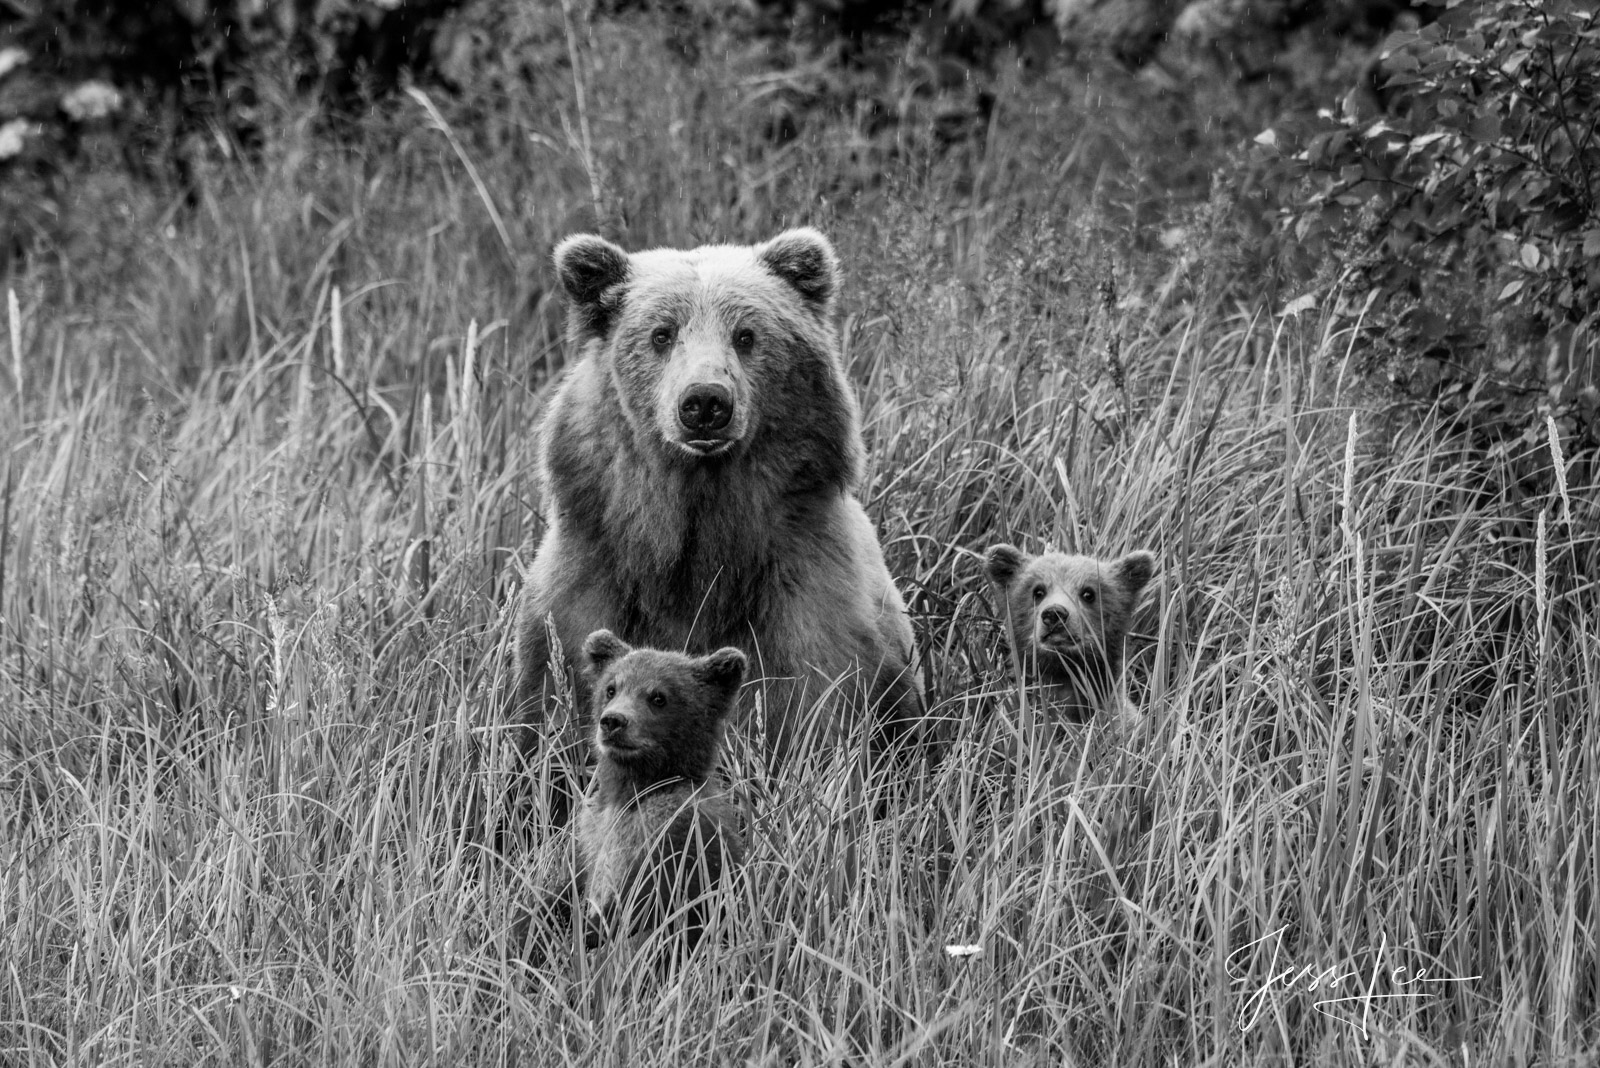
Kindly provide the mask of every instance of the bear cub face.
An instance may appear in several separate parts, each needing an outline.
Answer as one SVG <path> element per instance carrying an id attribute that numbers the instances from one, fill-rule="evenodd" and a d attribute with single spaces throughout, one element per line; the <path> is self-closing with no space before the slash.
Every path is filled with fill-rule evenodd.
<path id="1" fill-rule="evenodd" d="M 1033 557 L 1010 545 L 998 543 L 986 552 L 986 572 L 1001 598 L 1013 645 L 1029 682 L 1041 685 L 1069 719 L 1086 719 L 1096 711 L 1111 708 L 1122 669 L 1124 638 L 1139 595 L 1154 573 L 1155 559 L 1150 552 L 1136 551 L 1112 561 L 1057 552 Z"/>
<path id="2" fill-rule="evenodd" d="M 603 763 L 624 774 L 636 791 L 676 778 L 703 783 L 716 769 L 725 725 L 733 710 L 746 668 L 745 654 L 731 646 L 699 658 L 661 650 L 632 648 L 608 630 L 591 633 L 584 645 L 584 666 L 594 694 L 595 744 Z"/>
<path id="3" fill-rule="evenodd" d="M 598 343 L 608 352 L 615 389 L 630 425 L 665 443 L 681 463 L 696 464 L 728 457 L 749 446 L 765 424 L 794 418 L 785 408 L 809 403 L 828 376 L 818 366 L 830 349 L 828 318 L 838 283 L 839 261 L 829 240 L 811 228 L 797 228 L 757 246 L 705 246 L 690 251 L 659 249 L 630 254 L 595 234 L 569 236 L 555 250 L 556 271 L 572 303 L 571 333 L 578 344 Z M 774 390 L 774 379 L 795 379 Z M 772 392 L 788 393 L 773 405 Z"/>

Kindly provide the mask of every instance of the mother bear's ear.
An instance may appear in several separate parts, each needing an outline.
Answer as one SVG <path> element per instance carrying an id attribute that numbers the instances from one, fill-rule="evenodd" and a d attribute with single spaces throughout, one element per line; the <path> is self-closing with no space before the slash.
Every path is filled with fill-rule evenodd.
<path id="1" fill-rule="evenodd" d="M 629 258 L 622 249 L 595 234 L 578 234 L 566 238 L 556 247 L 553 258 L 559 279 L 568 296 L 578 305 L 594 304 L 607 289 L 626 280 L 630 272 Z"/>
<path id="2" fill-rule="evenodd" d="M 756 248 L 757 259 L 769 270 L 793 287 L 813 310 L 819 313 L 826 312 L 838 287 L 840 270 L 838 258 L 832 245 L 824 235 L 813 228 L 805 227 L 785 231 Z"/>
<path id="3" fill-rule="evenodd" d="M 630 258 L 622 249 L 594 234 L 578 234 L 564 240 L 555 248 L 554 261 L 559 279 L 572 304 L 569 314 L 569 333 L 577 340 L 607 336 L 619 306 L 617 286 L 627 280 L 631 272 Z"/>

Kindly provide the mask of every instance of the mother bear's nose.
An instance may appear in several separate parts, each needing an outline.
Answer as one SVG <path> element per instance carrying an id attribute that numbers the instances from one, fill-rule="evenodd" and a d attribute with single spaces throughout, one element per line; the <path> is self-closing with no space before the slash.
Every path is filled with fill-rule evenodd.
<path id="1" fill-rule="evenodd" d="M 730 422 L 733 410 L 733 398 L 730 388 L 716 383 L 696 383 L 685 390 L 680 399 L 679 420 L 687 430 L 698 432 L 722 430 Z"/>

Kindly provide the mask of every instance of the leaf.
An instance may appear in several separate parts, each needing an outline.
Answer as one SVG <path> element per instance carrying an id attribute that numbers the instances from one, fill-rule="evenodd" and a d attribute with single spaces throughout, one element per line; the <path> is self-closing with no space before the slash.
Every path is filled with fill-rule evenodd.
<path id="1" fill-rule="evenodd" d="M 1454 137 L 1450 131 L 1434 131 L 1416 138 L 1411 143 L 1411 152 L 1414 153 L 1430 146 L 1444 139 Z"/>
<path id="2" fill-rule="evenodd" d="M 1267 128 L 1254 138 L 1255 143 L 1271 147 L 1275 147 L 1277 143 L 1277 135 L 1272 128 Z"/>
<path id="3" fill-rule="evenodd" d="M 1500 301 L 1506 301 L 1513 297 L 1522 290 L 1525 284 L 1524 279 L 1516 279 L 1506 284 L 1500 293 L 1497 299 Z"/>
<path id="4" fill-rule="evenodd" d="M 1593 229 L 1586 232 L 1584 236 L 1583 252 L 1584 258 L 1600 258 L 1600 229 Z"/>
<path id="5" fill-rule="evenodd" d="M 1402 30 L 1391 33 L 1383 42 L 1379 51 L 1379 58 L 1387 65 L 1403 56 L 1411 65 L 1402 69 L 1415 69 L 1417 62 L 1414 56 L 1404 51 L 1409 46 L 1420 39 L 1415 31 Z"/>
<path id="6" fill-rule="evenodd" d="M 1501 132 L 1501 125 L 1499 117 L 1492 113 L 1484 113 L 1473 118 L 1468 127 L 1469 133 L 1473 139 L 1482 143 L 1493 143 L 1499 139 Z"/>
<path id="7" fill-rule="evenodd" d="M 1541 259 L 1538 247 L 1531 243 L 1524 243 L 1520 251 L 1520 263 L 1529 270 L 1537 270 Z"/>
<path id="8" fill-rule="evenodd" d="M 1297 315 L 1305 311 L 1316 309 L 1316 297 L 1314 293 L 1307 293 L 1289 302 L 1284 308 L 1281 314 L 1284 318 Z"/>

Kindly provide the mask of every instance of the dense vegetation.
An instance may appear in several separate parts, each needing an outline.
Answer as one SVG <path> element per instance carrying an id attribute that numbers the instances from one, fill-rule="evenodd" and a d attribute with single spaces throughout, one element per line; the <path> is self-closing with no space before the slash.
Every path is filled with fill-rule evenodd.
<path id="1" fill-rule="evenodd" d="M 513 7 L 473 30 L 472 64 L 351 110 L 303 87 L 253 96 L 249 145 L 212 124 L 180 174 L 30 160 L 0 176 L 16 205 L 56 204 L 9 249 L 0 450 L 0 1063 L 1036 1064 L 1587 1063 L 1600 1049 L 1600 530 L 1589 265 L 1594 140 L 1542 134 L 1526 98 L 1594 111 L 1583 93 L 1474 80 L 1471 64 L 1503 47 L 1463 10 L 1410 30 L 1430 49 L 1479 34 L 1457 53 L 1418 53 L 1422 92 L 1382 80 L 1386 120 L 1313 78 L 1269 86 L 1196 67 L 955 60 L 908 35 L 897 52 L 751 33 L 737 18 Z M 548 249 L 565 233 L 594 228 L 629 246 L 760 239 L 797 222 L 829 231 L 848 266 L 842 327 L 873 459 L 862 495 L 912 607 L 947 755 L 898 814 L 875 820 L 854 752 L 822 756 L 769 781 L 737 746 L 754 856 L 722 949 L 658 983 L 619 954 L 576 951 L 533 973 L 503 953 L 509 909 L 562 854 L 485 855 L 472 826 L 508 782 L 504 614 L 537 538 L 529 433 L 564 354 Z M 1092 552 L 1154 549 L 1161 571 L 1130 644 L 1130 689 L 1151 720 L 1134 738 L 1052 728 L 1015 696 L 976 555 L 995 540 Z M 1559 71 L 1592 64 L 1591 14 L 1566 6 Z M 1498 131 L 1451 126 L 1450 93 L 1503 102 Z M 1434 114 L 1457 141 L 1355 162 L 1384 137 L 1423 141 Z M 1400 182 L 1462 191 L 1439 223 Z M 84 160 L 122 152 L 88 123 L 71 133 Z M 1360 973 L 1334 995 L 1371 999 L 1326 1005 L 1327 971 Z M 1479 174 L 1506 189 L 1485 218 Z M 1554 8 L 1500 4 L 1502 23 Z M 1493 258 L 1509 226 L 1519 268 Z M 1437 330 L 1420 312 L 1464 309 Z"/>

